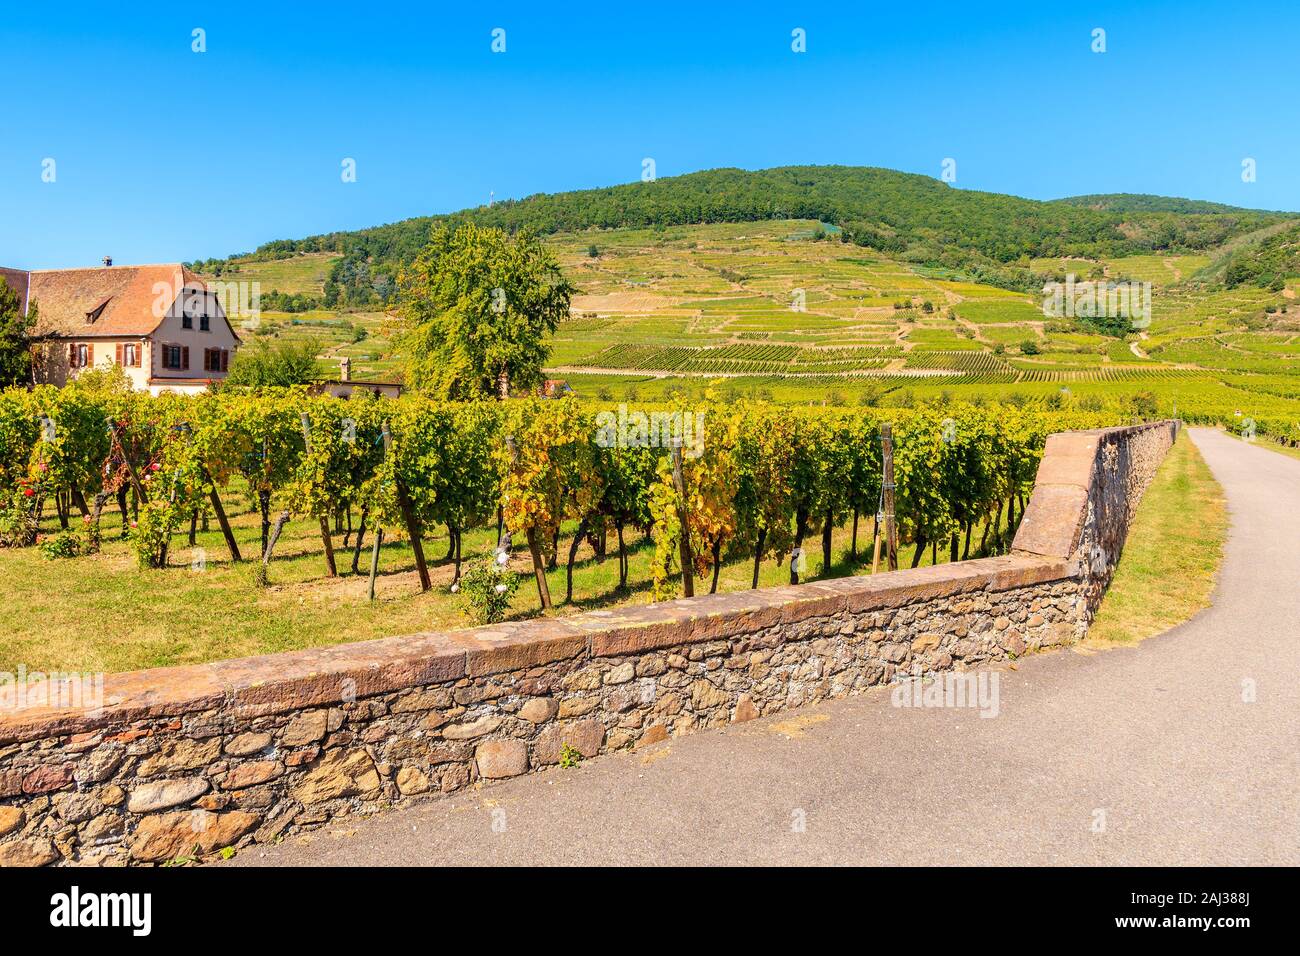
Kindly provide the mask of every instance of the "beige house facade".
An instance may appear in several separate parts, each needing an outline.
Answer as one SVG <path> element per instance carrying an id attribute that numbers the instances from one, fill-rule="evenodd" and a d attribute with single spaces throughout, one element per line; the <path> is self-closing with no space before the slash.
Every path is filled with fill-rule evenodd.
<path id="1" fill-rule="evenodd" d="M 181 264 L 26 271 L 0 268 L 0 279 L 15 290 L 25 315 L 36 309 L 36 323 L 32 331 L 35 382 L 62 385 L 91 368 L 120 367 L 137 389 L 151 391 L 198 392 L 225 378 L 240 341 L 225 314 L 218 295 Z"/>

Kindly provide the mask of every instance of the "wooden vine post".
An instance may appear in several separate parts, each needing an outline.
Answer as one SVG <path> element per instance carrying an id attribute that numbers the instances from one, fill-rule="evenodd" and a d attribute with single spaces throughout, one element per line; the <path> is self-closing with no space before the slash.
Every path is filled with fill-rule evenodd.
<path id="1" fill-rule="evenodd" d="M 526 537 L 532 560 L 541 605 L 544 610 L 551 610 L 552 604 L 542 554 L 537 540 L 536 529 L 530 526 L 526 531 Z M 513 436 L 505 436 L 512 464 L 517 466 L 519 461 L 519 451 Z"/>
<path id="2" fill-rule="evenodd" d="M 209 488 L 209 499 L 233 562 L 240 562 L 242 558 L 232 530 L 214 482 L 207 471 L 206 467 L 202 467 L 202 475 Z"/>
<path id="3" fill-rule="evenodd" d="M 675 441 L 672 446 L 672 457 L 673 479 L 677 497 L 677 509 L 680 528 L 679 540 L 680 558 L 684 596 L 694 597 L 693 562 L 689 538 L 688 512 L 686 505 L 686 494 L 683 470 L 683 455 L 680 441 Z"/>
<path id="4" fill-rule="evenodd" d="M 897 530 L 895 518 L 895 478 L 892 433 L 892 426 L 889 422 L 881 425 L 881 435 L 883 470 L 882 479 L 882 491 L 885 543 L 889 571 L 898 570 L 897 541 Z"/>
<path id="5" fill-rule="evenodd" d="M 403 485 L 395 473 L 395 489 L 400 510 L 411 542 L 422 591 L 426 592 L 431 589 L 431 582 L 421 540 L 421 529 Z M 391 453 L 391 434 L 387 422 L 383 426 L 383 437 L 386 455 Z"/>
<path id="6" fill-rule="evenodd" d="M 383 526 L 378 526 L 375 532 L 370 565 L 368 589 L 369 601 L 374 602 L 378 563 L 384 535 Z"/>
<path id="7" fill-rule="evenodd" d="M 329 577 L 337 577 L 337 572 L 331 534 L 328 517 L 320 514 L 319 521 L 321 535 Z M 307 456 L 311 455 L 311 436 L 308 412 L 303 411 L 300 416 L 302 430 Z"/>

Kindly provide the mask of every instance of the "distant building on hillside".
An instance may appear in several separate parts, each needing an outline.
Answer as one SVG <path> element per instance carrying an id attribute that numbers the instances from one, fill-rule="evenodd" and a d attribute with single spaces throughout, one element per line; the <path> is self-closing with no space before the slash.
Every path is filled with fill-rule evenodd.
<path id="1" fill-rule="evenodd" d="M 227 318 L 217 294 L 181 264 L 114 266 L 108 257 L 102 267 L 27 271 L 0 267 L 0 279 L 16 291 L 23 314 L 35 307 L 38 321 L 31 333 L 35 382 L 63 385 L 87 369 L 119 365 L 136 388 L 156 394 L 162 391 L 197 392 L 224 378 L 240 341 Z"/>
<path id="2" fill-rule="evenodd" d="M 402 383 L 355 380 L 350 377 L 350 359 L 344 356 L 340 361 L 340 378 L 323 380 L 313 383 L 309 390 L 313 394 L 327 394 L 337 398 L 346 399 L 358 392 L 370 392 L 381 397 L 398 398 L 403 389 Z"/>
<path id="3" fill-rule="evenodd" d="M 572 387 L 568 384 L 566 380 L 546 379 L 540 387 L 538 391 L 539 396 L 546 399 L 555 399 L 574 394 Z"/>

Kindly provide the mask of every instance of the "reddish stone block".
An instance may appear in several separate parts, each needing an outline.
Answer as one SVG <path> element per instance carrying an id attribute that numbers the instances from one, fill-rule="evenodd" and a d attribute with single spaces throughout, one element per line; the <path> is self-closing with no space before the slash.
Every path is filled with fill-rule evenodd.
<path id="1" fill-rule="evenodd" d="M 37 768 L 24 777 L 22 783 L 22 793 L 32 795 L 50 792 L 64 788 L 72 783 L 74 770 L 74 764 L 65 764 L 58 766 L 52 766 L 48 765 Z"/>
<path id="2" fill-rule="evenodd" d="M 466 658 L 466 673 L 472 677 L 521 670 L 575 657 L 587 651 L 587 636 L 582 630 L 563 621 L 542 619 L 538 620 L 476 628 L 453 636 L 464 647 Z"/>

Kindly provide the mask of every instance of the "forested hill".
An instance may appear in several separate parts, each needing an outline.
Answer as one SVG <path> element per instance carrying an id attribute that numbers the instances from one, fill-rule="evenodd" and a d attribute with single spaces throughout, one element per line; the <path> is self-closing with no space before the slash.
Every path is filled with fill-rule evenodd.
<path id="1" fill-rule="evenodd" d="M 1087 195 L 1064 198 L 1055 202 L 1085 207 L 1096 210 L 1116 213 L 1161 212 L 1196 215 L 1219 214 L 1261 214 L 1261 210 L 1255 210 L 1207 201 L 1143 194 L 1118 193 Z M 1289 214 L 1277 214 L 1284 217 Z"/>
<path id="2" fill-rule="evenodd" d="M 762 170 L 716 169 L 652 181 L 508 200 L 443 216 L 415 218 L 379 227 L 266 243 L 253 255 L 257 258 L 276 258 L 303 252 L 341 252 L 326 289 L 327 305 L 350 303 L 370 294 L 377 276 L 390 275 L 425 243 L 431 223 L 470 221 L 514 231 L 527 228 L 541 233 L 624 227 L 654 227 L 785 218 L 816 219 L 842 228 L 846 240 L 912 261 L 951 268 L 976 279 L 1013 288 L 1032 288 L 1042 280 L 1027 269 L 1030 258 L 1069 256 L 1096 258 L 1153 252 L 1205 250 L 1288 217 L 1278 214 L 1161 197 L 1115 195 L 1046 201 L 955 188 L 931 177 L 870 167 L 804 166 Z"/>

